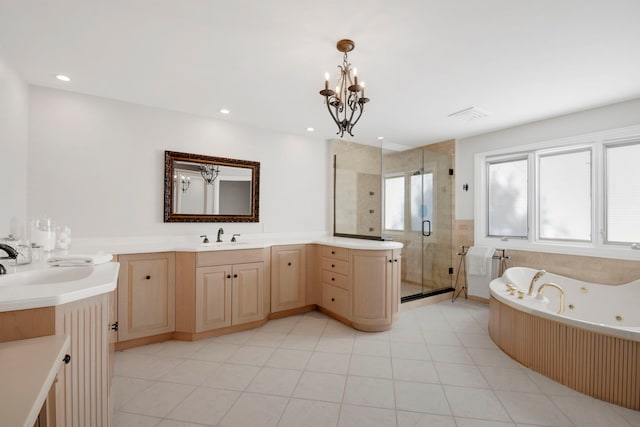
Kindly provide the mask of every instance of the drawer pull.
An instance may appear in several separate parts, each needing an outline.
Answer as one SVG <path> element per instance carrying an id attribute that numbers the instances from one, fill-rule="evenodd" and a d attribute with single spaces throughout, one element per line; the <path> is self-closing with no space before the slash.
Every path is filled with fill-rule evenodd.
<path id="1" fill-rule="evenodd" d="M 289 261 L 288 266 L 291 266 L 293 264 L 290 262 Z"/>
<path id="2" fill-rule="evenodd" d="M 335 268 L 335 264 L 332 264 L 331 267 L 334 268 Z"/>
<path id="3" fill-rule="evenodd" d="M 146 280 L 150 280 L 151 278 L 150 274 L 149 276 L 148 274 L 146 277 Z"/>
<path id="4" fill-rule="evenodd" d="M 335 298 L 331 298 L 331 301 L 334 302 L 335 302 Z"/>
<path id="5" fill-rule="evenodd" d="M 335 281 L 335 278 L 333 277 L 332 276 L 331 281 Z"/>
<path id="6" fill-rule="evenodd" d="M 331 254 L 334 255 L 335 255 L 335 251 L 331 251 Z"/>

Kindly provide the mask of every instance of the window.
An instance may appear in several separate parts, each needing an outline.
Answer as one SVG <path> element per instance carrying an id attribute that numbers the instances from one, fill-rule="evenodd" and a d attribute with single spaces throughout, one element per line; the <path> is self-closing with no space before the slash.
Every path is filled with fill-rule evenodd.
<path id="1" fill-rule="evenodd" d="M 475 176 L 477 193 L 475 197 L 474 244 L 482 246 L 501 248 L 611 257 L 626 259 L 640 259 L 640 245 L 640 151 L 640 125 L 518 147 L 518 152 L 508 148 L 475 155 Z"/>
<path id="2" fill-rule="evenodd" d="M 422 226 L 423 220 L 427 219 L 431 221 L 433 227 L 433 173 L 419 173 L 419 174 L 411 176 L 411 204 L 410 208 L 411 216 L 411 231 L 422 231 Z"/>
<path id="3" fill-rule="evenodd" d="M 521 159 L 505 160 L 487 163 L 488 187 L 487 197 L 488 201 L 488 235 L 500 237 L 505 236 L 527 238 L 527 212 L 528 208 L 527 199 L 527 158 Z"/>
<path id="4" fill-rule="evenodd" d="M 395 177 L 385 178 L 385 217 L 384 221 L 386 230 L 404 231 L 405 202 L 404 199 L 405 194 L 404 185 L 405 176 Z"/>
<path id="5" fill-rule="evenodd" d="M 592 228 L 591 213 L 592 202 L 591 197 L 591 149 L 580 150 L 580 151 L 543 154 L 539 156 L 538 176 L 539 175 L 538 203 L 539 235 L 540 239 L 559 240 L 591 241 L 591 232 Z"/>
<path id="6" fill-rule="evenodd" d="M 606 146 L 605 150 L 606 166 L 606 238 L 607 242 L 626 243 L 640 243 L 640 179 L 638 175 L 638 166 L 640 162 L 640 141 L 626 144 Z"/>

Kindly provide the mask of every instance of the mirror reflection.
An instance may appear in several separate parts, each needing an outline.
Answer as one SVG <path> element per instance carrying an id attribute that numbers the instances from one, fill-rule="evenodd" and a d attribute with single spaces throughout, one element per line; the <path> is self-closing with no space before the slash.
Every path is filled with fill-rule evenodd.
<path id="1" fill-rule="evenodd" d="M 165 152 L 165 222 L 187 222 L 191 221 L 208 222 L 258 222 L 258 203 L 259 163 L 255 162 L 198 155 L 185 153 Z"/>

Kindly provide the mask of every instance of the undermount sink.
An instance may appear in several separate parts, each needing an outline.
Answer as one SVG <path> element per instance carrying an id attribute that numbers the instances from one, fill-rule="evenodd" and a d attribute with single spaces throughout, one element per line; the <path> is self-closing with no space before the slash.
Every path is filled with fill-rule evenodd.
<path id="1" fill-rule="evenodd" d="M 0 286 L 44 285 L 61 283 L 66 282 L 72 282 L 87 278 L 91 275 L 93 269 L 85 267 L 51 267 L 49 268 L 13 273 L 0 276 Z"/>
<path id="2" fill-rule="evenodd" d="M 205 243 L 201 244 L 201 246 L 206 247 L 214 247 L 212 248 L 219 247 L 230 247 L 249 244 L 245 241 L 241 241 L 243 242 L 223 242 Z"/>

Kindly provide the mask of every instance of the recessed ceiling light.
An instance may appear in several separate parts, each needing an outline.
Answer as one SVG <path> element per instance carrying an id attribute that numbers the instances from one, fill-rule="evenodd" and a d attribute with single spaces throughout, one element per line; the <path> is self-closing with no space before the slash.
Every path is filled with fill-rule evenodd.
<path id="1" fill-rule="evenodd" d="M 378 136 L 377 139 L 381 141 L 382 140 L 384 140 L 384 136 Z"/>
<path id="2" fill-rule="evenodd" d="M 456 112 L 449 114 L 448 117 L 457 118 L 465 121 L 470 122 L 474 120 L 485 118 L 491 114 L 487 111 L 477 107 L 472 106 Z"/>
<path id="3" fill-rule="evenodd" d="M 223 114 L 229 114 L 230 112 L 230 110 L 223 108 L 221 110 L 220 108 L 220 113 Z"/>
<path id="4" fill-rule="evenodd" d="M 70 77 L 69 77 L 65 75 L 59 74 L 60 75 L 56 75 L 56 78 L 61 81 L 65 82 L 69 82 L 71 81 Z"/>
<path id="5" fill-rule="evenodd" d="M 313 132 L 315 129 L 312 127 L 308 127 L 305 129 L 309 132 Z"/>

